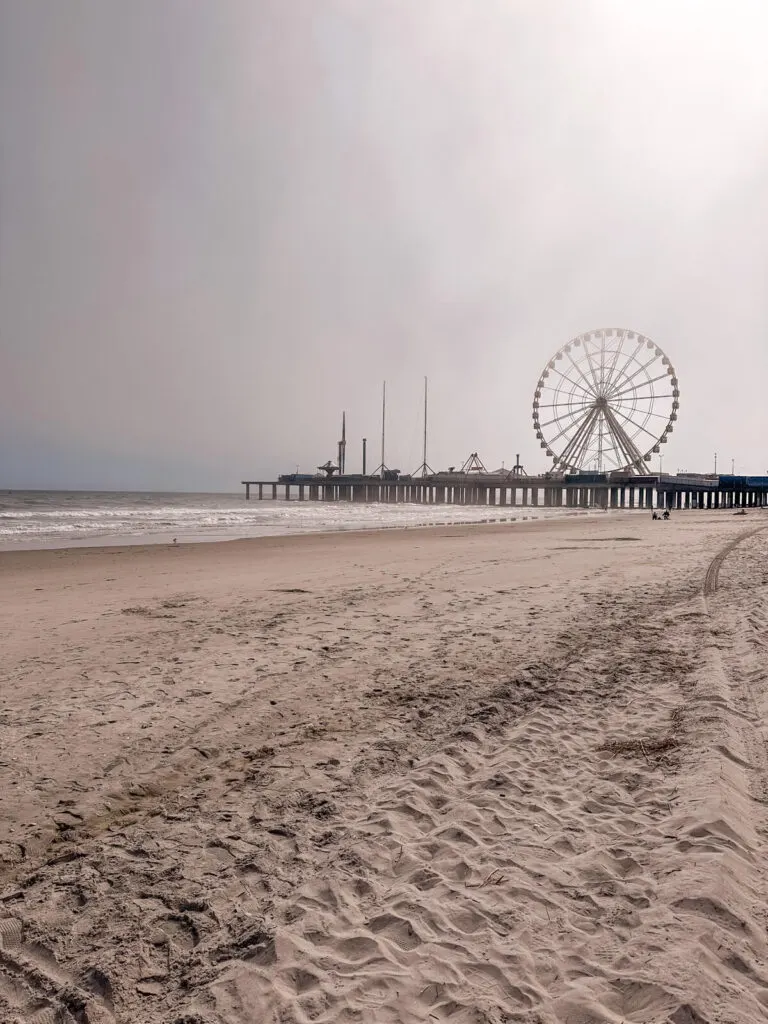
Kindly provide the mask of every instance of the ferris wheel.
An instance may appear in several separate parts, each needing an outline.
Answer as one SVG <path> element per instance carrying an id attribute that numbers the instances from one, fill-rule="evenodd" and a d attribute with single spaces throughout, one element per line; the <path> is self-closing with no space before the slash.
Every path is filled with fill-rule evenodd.
<path id="1" fill-rule="evenodd" d="M 679 406 L 678 380 L 670 360 L 653 341 L 636 332 L 618 328 L 607 328 L 583 333 L 560 348 L 546 365 L 539 379 L 533 400 L 533 424 L 541 446 L 554 461 L 553 470 L 562 472 L 594 470 L 600 473 L 621 470 L 639 474 L 648 473 L 647 464 L 672 433 Z"/>

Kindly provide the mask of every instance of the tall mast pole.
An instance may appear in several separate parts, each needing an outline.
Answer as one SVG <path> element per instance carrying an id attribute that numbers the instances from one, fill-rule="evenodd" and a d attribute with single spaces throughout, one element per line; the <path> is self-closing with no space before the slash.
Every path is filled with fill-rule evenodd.
<path id="1" fill-rule="evenodd" d="M 427 426 L 428 404 L 428 393 L 427 389 L 428 385 L 427 377 L 425 375 L 424 382 L 424 426 L 422 475 L 427 476 Z"/>
<path id="2" fill-rule="evenodd" d="M 386 380 L 383 384 L 382 413 L 382 424 L 381 447 L 381 476 L 383 479 L 385 467 L 385 428 L 386 406 Z"/>

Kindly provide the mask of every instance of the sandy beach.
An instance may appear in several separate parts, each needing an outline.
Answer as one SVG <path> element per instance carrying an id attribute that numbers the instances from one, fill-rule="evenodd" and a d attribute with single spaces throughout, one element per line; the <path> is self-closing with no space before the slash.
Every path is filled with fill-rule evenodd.
<path id="1" fill-rule="evenodd" d="M 333 1024 L 337 1022 L 491 1024 L 750 1024 L 768 1019 L 767 905 L 768 761 L 764 731 L 768 694 L 768 514 L 677 513 L 669 524 L 626 513 L 531 523 L 275 538 L 216 544 L 0 553 L 0 1021 L 40 1024 Z"/>

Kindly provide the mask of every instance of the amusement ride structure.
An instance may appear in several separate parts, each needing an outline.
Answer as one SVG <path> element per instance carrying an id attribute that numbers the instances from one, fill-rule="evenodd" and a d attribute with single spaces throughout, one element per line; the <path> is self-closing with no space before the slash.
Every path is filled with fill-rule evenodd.
<path id="1" fill-rule="evenodd" d="M 536 436 L 553 462 L 552 472 L 627 472 L 640 475 L 649 473 L 647 465 L 672 433 L 679 406 L 679 385 L 673 366 L 660 347 L 640 333 L 620 328 L 607 328 L 586 332 L 574 338 L 558 350 L 546 365 L 538 381 L 533 402 L 533 420 Z"/>

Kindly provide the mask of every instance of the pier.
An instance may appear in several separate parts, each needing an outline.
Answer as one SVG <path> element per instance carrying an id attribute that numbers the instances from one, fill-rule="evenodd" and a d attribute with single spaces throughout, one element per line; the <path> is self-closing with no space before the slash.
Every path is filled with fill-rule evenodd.
<path id="1" fill-rule="evenodd" d="M 277 481 L 243 481 L 246 499 L 267 500 L 444 505 L 501 507 L 668 509 L 742 509 L 768 506 L 768 477 L 732 476 L 598 474 L 594 473 L 557 476 L 530 476 L 491 474 L 438 473 L 423 477 L 314 476 L 294 474 L 280 477 Z"/>

